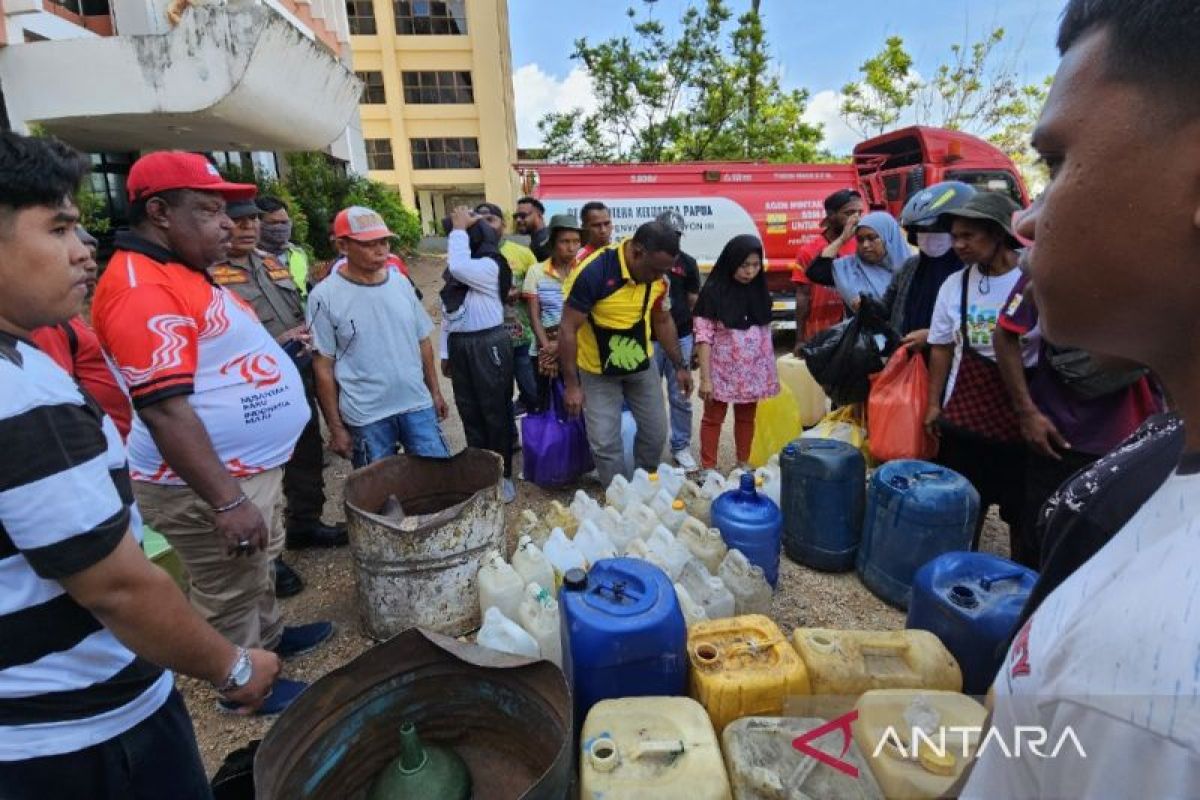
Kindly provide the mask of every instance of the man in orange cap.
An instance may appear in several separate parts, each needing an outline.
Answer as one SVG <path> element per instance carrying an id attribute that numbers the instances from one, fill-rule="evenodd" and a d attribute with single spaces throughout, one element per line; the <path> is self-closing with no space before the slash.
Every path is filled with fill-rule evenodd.
<path id="1" fill-rule="evenodd" d="M 128 177 L 131 229 L 118 232 L 114 254 L 98 285 L 92 310 L 97 334 L 125 377 L 137 415 L 127 443 L 135 495 L 147 521 L 167 537 L 188 569 L 190 601 L 205 619 L 237 645 L 270 649 L 286 658 L 313 650 L 333 634 L 328 621 L 285 628 L 273 589 L 271 563 L 284 546 L 282 472 L 310 415 L 300 376 L 292 361 L 241 298 L 213 282 L 207 270 L 228 257 L 233 228 L 225 203 L 254 197 L 255 186 L 227 183 L 203 156 L 180 152 L 155 152 L 135 162 Z M 279 713 L 306 687 L 301 681 L 279 680 L 260 713 Z"/>

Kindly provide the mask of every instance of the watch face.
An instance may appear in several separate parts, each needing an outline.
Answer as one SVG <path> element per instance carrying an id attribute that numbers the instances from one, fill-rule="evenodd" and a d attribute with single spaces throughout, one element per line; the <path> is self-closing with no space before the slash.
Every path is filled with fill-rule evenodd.
<path id="1" fill-rule="evenodd" d="M 252 664 L 248 656 L 240 659 L 236 665 L 231 676 L 235 685 L 240 688 L 248 684 L 252 676 Z"/>

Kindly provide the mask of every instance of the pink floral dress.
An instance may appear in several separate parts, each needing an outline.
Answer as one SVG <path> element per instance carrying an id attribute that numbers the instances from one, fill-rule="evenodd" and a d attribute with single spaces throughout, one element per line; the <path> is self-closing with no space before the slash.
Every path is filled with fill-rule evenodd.
<path id="1" fill-rule="evenodd" d="M 710 368 L 714 399 L 721 402 L 739 404 L 756 402 L 778 394 L 779 388 L 771 330 L 769 326 L 752 326 L 744 330 L 728 329 L 720 322 L 698 316 L 694 320 L 695 345 L 710 344 Z"/>

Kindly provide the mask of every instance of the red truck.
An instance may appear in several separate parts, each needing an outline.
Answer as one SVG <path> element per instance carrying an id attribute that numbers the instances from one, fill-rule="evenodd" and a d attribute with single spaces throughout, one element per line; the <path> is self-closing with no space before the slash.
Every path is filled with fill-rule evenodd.
<path id="1" fill-rule="evenodd" d="M 997 148 L 968 134 L 916 125 L 864 141 L 854 148 L 853 164 L 773 164 L 738 162 L 702 162 L 663 164 L 517 164 L 524 183 L 546 205 L 547 215 L 578 212 L 583 203 L 599 199 L 611 209 L 615 239 L 630 235 L 641 224 L 670 208 L 682 214 L 687 226 L 682 245 L 707 270 L 730 237 L 745 233 L 757 234 L 764 242 L 769 285 L 775 297 L 776 328 L 794 328 L 794 298 L 790 277 L 799 245 L 820 233 L 824 197 L 848 186 L 859 189 L 871 207 L 885 209 L 897 216 L 909 196 L 932 184 L 952 178 L 988 190 L 1005 192 L 1024 207 L 1028 202 L 1027 190 L 1013 162 Z"/>

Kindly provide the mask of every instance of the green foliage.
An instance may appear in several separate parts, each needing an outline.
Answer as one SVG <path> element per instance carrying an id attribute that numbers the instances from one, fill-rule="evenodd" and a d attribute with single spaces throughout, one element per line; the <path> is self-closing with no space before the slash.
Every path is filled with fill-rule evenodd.
<path id="1" fill-rule="evenodd" d="M 611 364 L 622 370 L 632 371 L 645 362 L 648 356 L 643 346 L 635 339 L 624 336 L 616 335 L 610 339 L 609 344 L 610 352 L 604 366 L 607 367 Z"/>
<path id="2" fill-rule="evenodd" d="M 1052 76 L 1048 76 L 1041 84 L 1032 84 L 1022 88 L 1019 97 L 1014 100 L 1007 118 L 1000 129 L 988 137 L 990 142 L 1010 156 L 1021 171 L 1026 184 L 1032 195 L 1036 195 L 1049 183 L 1049 170 L 1040 160 L 1031 143 L 1031 138 L 1053 82 Z"/>
<path id="3" fill-rule="evenodd" d="M 80 224 L 95 237 L 108 232 L 112 227 L 112 221 L 108 213 L 108 206 L 105 198 L 93 191 L 86 180 L 75 195 L 75 202 L 80 211 Z"/>
<path id="4" fill-rule="evenodd" d="M 841 114 L 851 128 L 866 137 L 878 135 L 894 127 L 903 112 L 914 103 L 922 84 L 912 71 L 913 60 L 904 47 L 903 39 L 897 35 L 887 39 L 883 50 L 860 65 L 861 81 L 848 83 L 842 90 Z"/>
<path id="5" fill-rule="evenodd" d="M 333 220 L 338 211 L 352 205 L 365 205 L 377 211 L 395 234 L 399 237 L 393 247 L 399 250 L 413 250 L 421 236 L 419 219 L 416 212 L 404 206 L 398 192 L 385 184 L 339 170 L 326 154 L 313 152 L 288 154 L 286 174 L 282 181 L 264 177 L 251 168 L 231 168 L 221 171 L 228 179 L 256 183 L 261 193 L 275 195 L 287 204 L 294 224 L 293 239 L 318 259 L 330 259 L 336 255 L 330 240 Z"/>
<path id="6" fill-rule="evenodd" d="M 649 12 L 639 21 L 637 11 L 630 7 L 631 34 L 592 44 L 585 38 L 577 39 L 572 57 L 581 61 L 591 79 L 598 104 L 595 112 L 585 114 L 582 110 L 548 114 L 538 122 L 548 157 L 553 161 L 636 162 L 737 159 L 780 161 L 812 159 L 822 136 L 820 128 L 802 121 L 808 94 L 801 90 L 785 91 L 765 49 L 762 19 L 755 9 L 743 15 L 730 33 L 731 10 L 720 0 L 705 0 L 701 9 L 690 5 L 679 20 L 678 34 L 671 35 Z"/>

